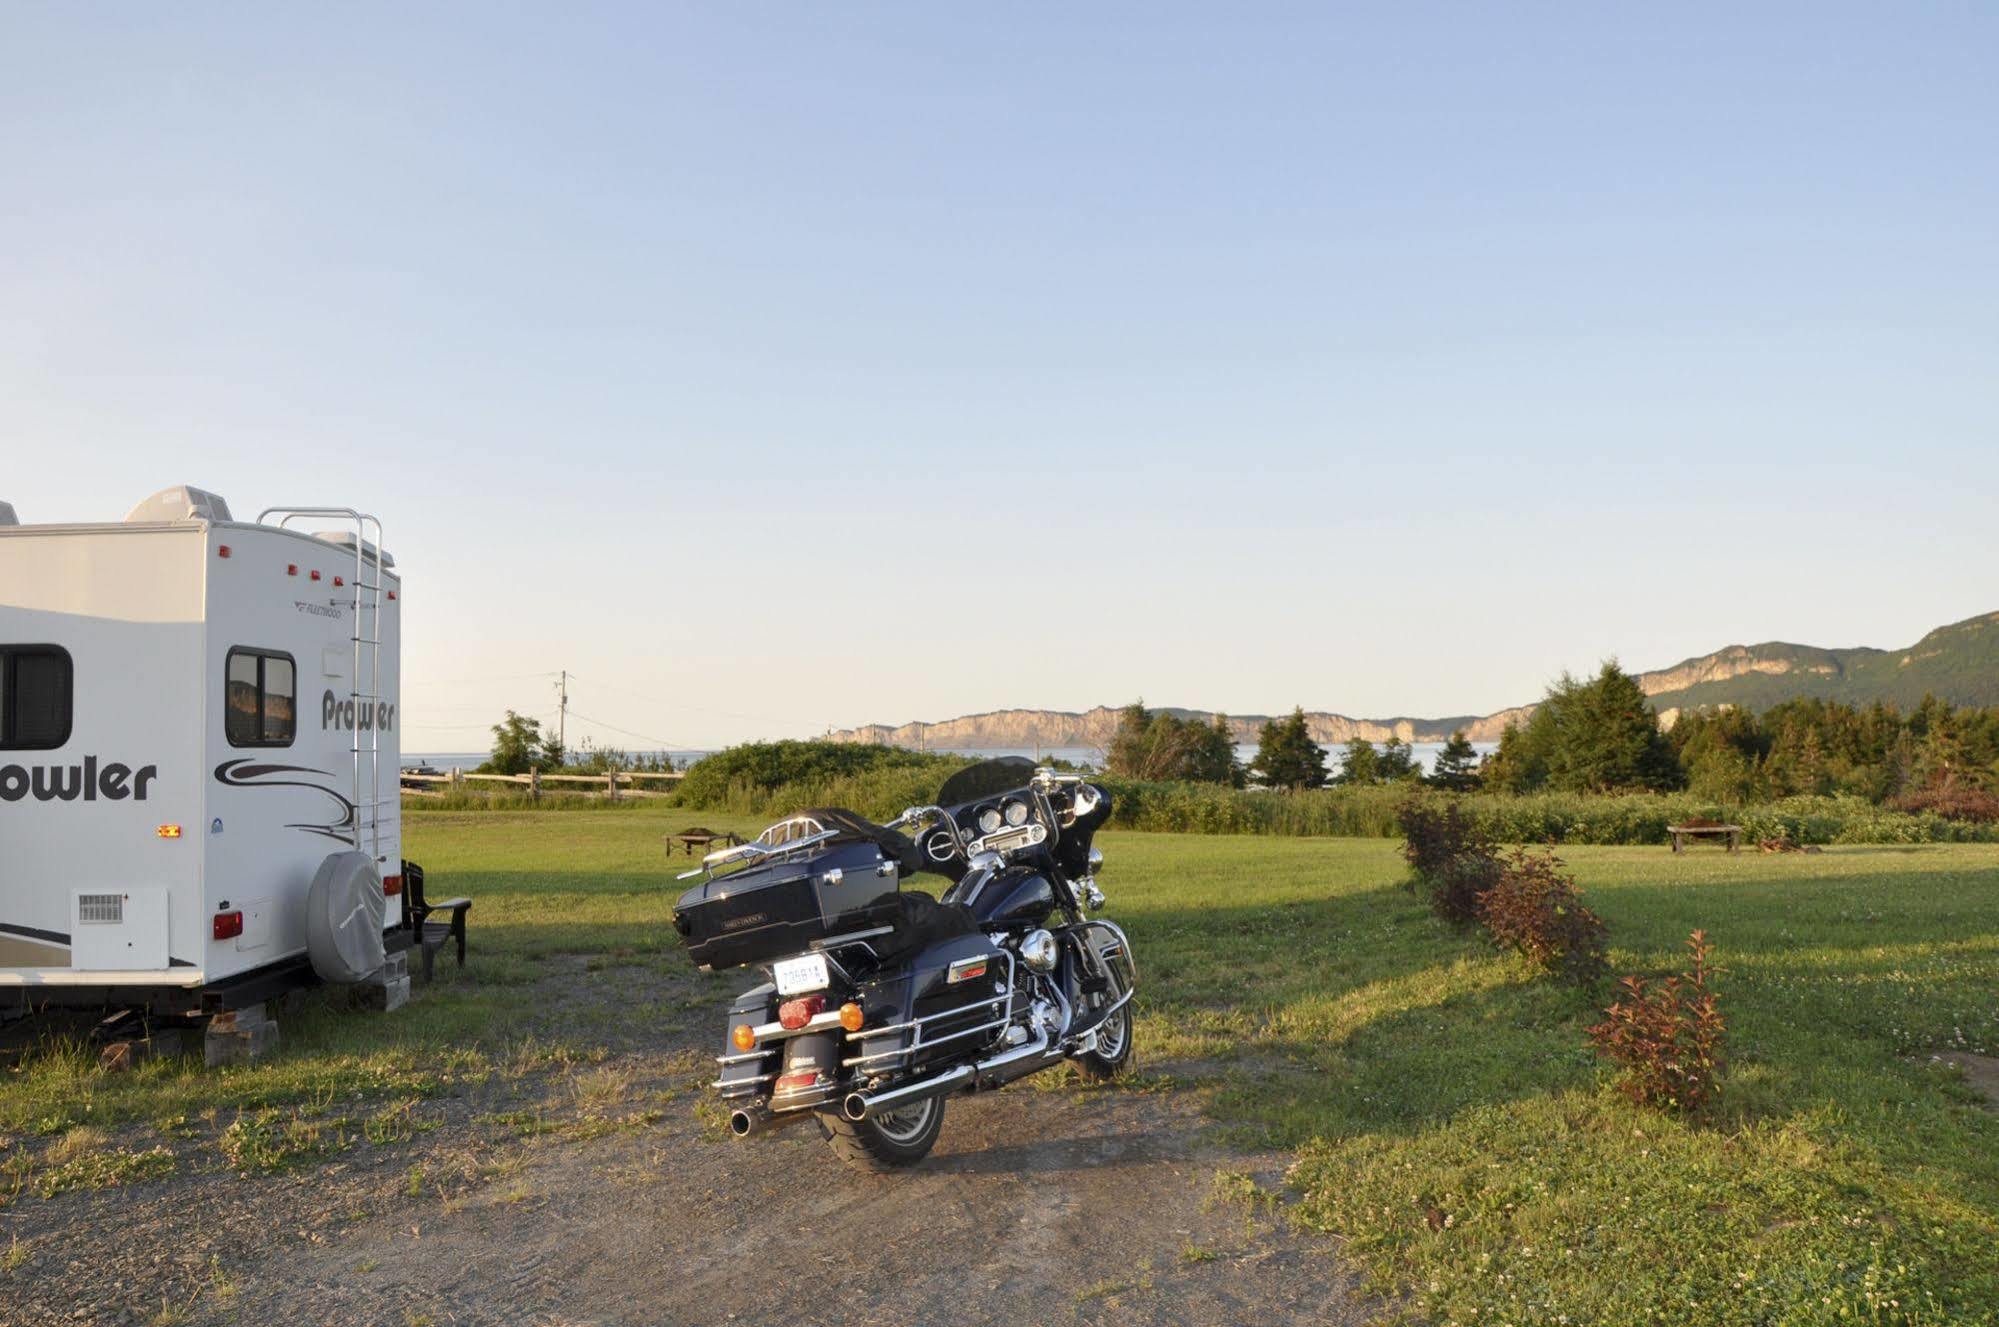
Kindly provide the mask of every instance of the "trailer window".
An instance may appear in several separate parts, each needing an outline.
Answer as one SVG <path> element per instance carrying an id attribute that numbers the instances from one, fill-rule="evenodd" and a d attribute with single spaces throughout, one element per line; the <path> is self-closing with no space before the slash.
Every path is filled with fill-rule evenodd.
<path id="1" fill-rule="evenodd" d="M 0 645 L 0 749 L 51 749 L 63 746 L 70 738 L 73 716 L 73 674 L 71 656 L 62 648 L 51 645 Z"/>
<path id="2" fill-rule="evenodd" d="M 296 730 L 295 697 L 295 662 L 288 654 L 240 647 L 231 649 L 226 659 L 225 735 L 233 746 L 291 746 Z"/>

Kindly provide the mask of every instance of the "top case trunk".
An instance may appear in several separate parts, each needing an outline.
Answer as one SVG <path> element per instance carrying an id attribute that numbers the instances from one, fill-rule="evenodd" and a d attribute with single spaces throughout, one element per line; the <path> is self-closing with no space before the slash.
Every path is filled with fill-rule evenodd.
<path id="1" fill-rule="evenodd" d="M 873 843 L 836 842 L 703 881 L 684 893 L 675 908 L 675 924 L 696 963 L 706 969 L 762 963 L 804 952 L 813 942 L 882 925 L 889 921 L 899 887 L 896 869 Z"/>

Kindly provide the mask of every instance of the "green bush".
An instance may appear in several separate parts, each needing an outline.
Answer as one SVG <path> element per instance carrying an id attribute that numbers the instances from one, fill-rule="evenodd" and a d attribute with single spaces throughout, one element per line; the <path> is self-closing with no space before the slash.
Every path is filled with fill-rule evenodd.
<path id="1" fill-rule="evenodd" d="M 1535 844 L 1649 845 L 1666 843 L 1668 826 L 1700 815 L 1742 825 L 1747 839 L 1786 837 L 1799 844 L 1906 844 L 1940 842 L 1999 842 L 1999 826 L 1885 809 L 1855 796 L 1794 797 L 1757 805 L 1735 806 L 1703 801 L 1689 794 L 1479 794 L 1462 797 L 1463 811 L 1487 837 L 1502 843 Z M 1160 832 L 1401 837 L 1397 809 L 1410 795 L 1404 787 L 1347 786 L 1291 793 L 1176 784 L 1140 783 L 1104 778 L 1114 798 L 1114 826 Z"/>

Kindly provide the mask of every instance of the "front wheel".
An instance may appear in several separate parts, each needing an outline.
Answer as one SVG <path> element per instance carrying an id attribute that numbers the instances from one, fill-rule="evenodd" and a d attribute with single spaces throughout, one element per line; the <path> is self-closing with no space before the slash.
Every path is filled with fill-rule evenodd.
<path id="1" fill-rule="evenodd" d="M 1084 1076 L 1095 1080 L 1106 1081 L 1117 1077 L 1129 1063 L 1133 1044 L 1133 1011 L 1131 1002 L 1127 1001 L 1098 1026 L 1096 1045 L 1092 1051 L 1073 1057 L 1073 1062 Z M 1113 1003 L 1124 997 L 1126 987 L 1123 975 L 1112 965 L 1109 976 L 1109 988 L 1103 996 L 1105 1003 Z"/>
<path id="2" fill-rule="evenodd" d="M 836 1111 L 818 1115 L 821 1130 L 836 1155 L 849 1164 L 879 1173 L 915 1165 L 929 1153 L 941 1131 L 945 1104 L 942 1097 L 929 1097 L 856 1123 Z"/>

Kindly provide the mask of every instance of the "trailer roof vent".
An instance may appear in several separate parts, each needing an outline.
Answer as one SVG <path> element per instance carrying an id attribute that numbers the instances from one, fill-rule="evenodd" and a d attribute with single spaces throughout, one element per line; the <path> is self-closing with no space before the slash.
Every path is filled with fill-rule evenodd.
<path id="1" fill-rule="evenodd" d="M 0 526 L 16 526 L 20 524 L 14 506 L 8 502 L 0 501 Z"/>
<path id="2" fill-rule="evenodd" d="M 124 517 L 127 523 L 173 522 L 184 521 L 228 522 L 232 519 L 227 502 L 219 495 L 191 486 L 182 485 L 162 490 L 138 504 Z"/>
<path id="3" fill-rule="evenodd" d="M 352 532 L 328 531 L 316 532 L 315 537 L 344 548 L 351 554 L 355 547 L 356 537 Z M 363 556 L 369 560 L 377 560 L 378 548 L 370 542 L 364 545 Z M 392 568 L 397 565 L 393 554 L 382 553 L 380 559 L 383 567 Z"/>

